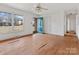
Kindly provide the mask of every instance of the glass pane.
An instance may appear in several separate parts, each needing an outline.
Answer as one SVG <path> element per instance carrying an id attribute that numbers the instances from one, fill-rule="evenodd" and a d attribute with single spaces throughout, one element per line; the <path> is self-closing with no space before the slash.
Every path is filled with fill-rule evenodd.
<path id="1" fill-rule="evenodd" d="M 14 29 L 15 31 L 19 31 L 23 30 L 23 17 L 18 15 L 14 15 Z"/>
<path id="2" fill-rule="evenodd" d="M 38 19 L 37 24 L 37 32 L 39 33 L 43 33 L 43 17 L 38 17 L 37 21 Z"/>
<path id="3" fill-rule="evenodd" d="M 0 33 L 7 33 L 12 31 L 12 23 L 11 14 L 9 13 L 4 12 L 0 12 Z"/>

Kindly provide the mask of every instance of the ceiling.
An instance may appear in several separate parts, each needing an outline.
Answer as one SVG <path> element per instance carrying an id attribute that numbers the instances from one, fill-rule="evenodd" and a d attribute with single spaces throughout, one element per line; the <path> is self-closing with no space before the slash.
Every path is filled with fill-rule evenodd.
<path id="1" fill-rule="evenodd" d="M 61 11 L 65 10 L 63 11 L 75 10 L 79 10 L 79 4 L 77 3 L 41 3 L 41 6 L 46 8 L 49 9 L 44 11 L 43 9 L 43 13 L 52 13 L 60 10 Z M 6 5 L 10 6 L 14 8 L 20 9 L 25 11 L 34 12 L 34 9 L 37 5 L 37 3 L 4 3 L 4 5 Z"/>

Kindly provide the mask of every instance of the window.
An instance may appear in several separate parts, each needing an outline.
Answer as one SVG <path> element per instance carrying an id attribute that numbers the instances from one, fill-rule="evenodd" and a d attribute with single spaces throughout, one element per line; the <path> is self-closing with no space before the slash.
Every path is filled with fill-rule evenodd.
<path id="1" fill-rule="evenodd" d="M 12 15 L 8 13 L 4 13 L 0 12 L 0 26 L 11 26 L 12 24 L 11 25 L 12 19 L 11 21 L 11 16 L 9 15 Z"/>
<path id="2" fill-rule="evenodd" d="M 0 12 L 0 34 L 5 33 L 14 32 L 15 31 L 19 31 L 23 30 L 23 17 L 18 15 L 13 14 L 5 12 Z"/>
<path id="3" fill-rule="evenodd" d="M 14 15 L 14 29 L 15 31 L 19 31 L 23 30 L 23 17 L 18 15 Z"/>

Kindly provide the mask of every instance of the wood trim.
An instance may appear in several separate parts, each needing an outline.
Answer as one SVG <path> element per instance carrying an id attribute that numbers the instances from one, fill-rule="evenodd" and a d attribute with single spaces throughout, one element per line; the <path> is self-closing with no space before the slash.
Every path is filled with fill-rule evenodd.
<path id="1" fill-rule="evenodd" d="M 32 36 L 34 34 L 29 34 L 27 35 L 17 36 L 10 38 L 3 40 L 0 41 L 0 43 L 5 41 L 9 41 L 12 40 L 17 39 L 28 36 Z"/>
<path id="2" fill-rule="evenodd" d="M 33 25 L 34 29 L 33 33 L 37 33 L 37 19 L 38 18 L 34 17 L 34 24 Z"/>

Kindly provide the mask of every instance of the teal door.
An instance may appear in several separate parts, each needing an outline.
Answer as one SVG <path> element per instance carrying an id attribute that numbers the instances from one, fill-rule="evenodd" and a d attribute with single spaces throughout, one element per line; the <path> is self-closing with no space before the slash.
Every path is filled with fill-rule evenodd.
<path id="1" fill-rule="evenodd" d="M 37 32 L 39 33 L 43 33 L 43 17 L 38 17 L 37 22 Z"/>

